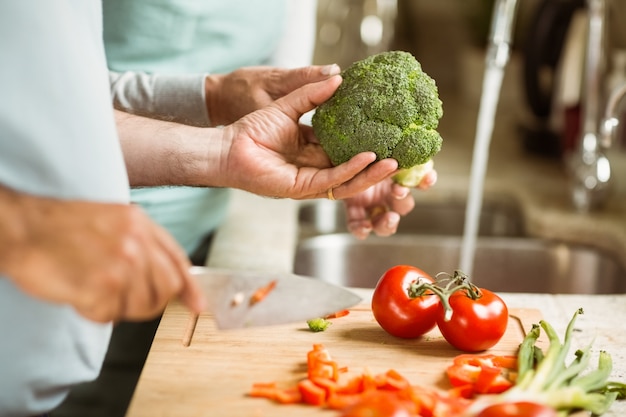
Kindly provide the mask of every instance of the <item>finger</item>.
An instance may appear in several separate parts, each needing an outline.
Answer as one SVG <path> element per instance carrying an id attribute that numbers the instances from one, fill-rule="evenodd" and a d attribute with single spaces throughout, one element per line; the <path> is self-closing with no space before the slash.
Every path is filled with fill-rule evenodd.
<path id="1" fill-rule="evenodd" d="M 330 188 L 334 191 L 341 188 L 344 183 L 351 181 L 358 175 L 367 169 L 370 164 L 375 161 L 376 155 L 372 152 L 365 152 L 358 154 L 348 161 L 337 166 L 316 171 L 311 177 L 309 187 L 314 190 L 313 195 L 309 195 L 308 198 L 327 198 Z M 344 199 L 352 196 L 344 192 L 343 196 L 339 197 L 335 194 L 333 199 Z"/>
<path id="2" fill-rule="evenodd" d="M 182 285 L 177 268 L 171 261 L 169 254 L 164 251 L 156 243 L 148 248 L 150 251 L 149 266 L 143 279 L 133 279 L 129 289 L 128 296 L 127 318 L 130 320 L 139 320 L 150 319 L 157 316 L 162 313 L 169 301 L 178 294 Z"/>
<path id="3" fill-rule="evenodd" d="M 345 178 L 346 180 L 342 183 L 333 187 L 333 191 L 336 199 L 345 199 L 353 196 L 386 179 L 397 170 L 397 161 L 394 159 L 384 159 L 373 164 L 364 169 L 356 171 L 362 162 L 360 158 L 373 153 L 368 152 L 357 155 L 347 162 L 330 170 L 336 170 L 344 168 L 346 170 L 345 174 L 353 173 L 354 174 L 351 178 L 337 173 L 337 178 Z"/>
<path id="4" fill-rule="evenodd" d="M 391 197 L 397 200 L 401 200 L 405 198 L 409 195 L 410 191 L 410 189 L 397 183 L 393 182 L 391 188 Z"/>
<path id="5" fill-rule="evenodd" d="M 367 238 L 371 232 L 373 228 L 368 212 L 362 204 L 356 203 L 352 203 L 351 200 L 345 200 L 346 218 L 346 222 L 348 231 L 357 238 L 363 240 Z"/>
<path id="6" fill-rule="evenodd" d="M 276 106 L 282 112 L 293 120 L 297 120 L 305 113 L 315 108 L 330 98 L 334 93 L 342 80 L 341 76 L 335 75 L 323 81 L 304 85 L 285 96 L 275 101 L 272 105 Z"/>
<path id="7" fill-rule="evenodd" d="M 206 297 L 197 279 L 188 272 L 185 275 L 185 279 L 183 288 L 179 296 L 180 301 L 192 312 L 198 314 L 205 310 L 207 305 Z"/>
<path id="8" fill-rule="evenodd" d="M 95 286 L 88 282 L 88 287 L 82 295 L 80 302 L 73 303 L 74 307 L 79 314 L 92 321 L 104 323 L 119 320 L 123 317 L 123 313 L 126 307 L 125 293 L 127 286 L 127 274 L 123 271 L 115 272 L 112 270 L 100 273 L 92 274 L 86 279 L 96 282 Z"/>
<path id="9" fill-rule="evenodd" d="M 400 215 L 393 211 L 387 211 L 372 219 L 373 229 L 374 233 L 379 236 L 389 236 L 395 234 L 397 230 L 400 220 Z"/>
<path id="10" fill-rule="evenodd" d="M 134 305 L 130 297 L 133 293 L 133 286 L 137 280 L 142 280 L 146 274 L 147 262 L 145 255 L 145 242 L 142 238 L 142 233 L 131 230 L 121 234 L 120 241 L 115 252 L 103 254 L 108 260 L 104 265 L 99 267 L 97 272 L 91 274 L 86 282 L 88 286 L 83 298 L 87 303 L 83 308 L 82 314 L 91 319 L 98 322 L 117 321 L 126 319 L 128 312 L 128 308 Z M 130 216 L 129 220 L 138 231 L 143 223 L 143 213 L 133 207 L 129 207 Z"/>
<path id="11" fill-rule="evenodd" d="M 402 216 L 407 214 L 412 211 L 415 205 L 415 201 L 413 196 L 408 188 L 401 186 L 397 184 L 393 184 L 392 186 L 390 198 L 388 200 L 389 209 L 396 212 Z"/>
<path id="12" fill-rule="evenodd" d="M 146 267 L 143 274 L 132 278 L 126 293 L 127 300 L 124 318 L 128 320 L 141 320 L 153 318 L 161 314 L 168 302 L 180 293 L 185 284 L 185 278 L 188 268 L 188 261 L 184 252 L 175 241 L 162 227 L 151 222 L 145 221 L 148 226 L 146 243 L 143 248 L 143 255 L 146 259 Z"/>
<path id="13" fill-rule="evenodd" d="M 315 135 L 312 127 L 308 125 L 302 124 L 300 126 L 300 130 L 303 138 L 304 138 L 307 143 L 319 145 L 320 144 L 319 140 Z"/>
<path id="14" fill-rule="evenodd" d="M 133 258 L 133 262 L 124 270 L 119 272 L 124 276 L 123 282 L 125 287 L 119 289 L 116 295 L 119 299 L 118 308 L 115 315 L 115 320 L 122 320 L 135 321 L 148 319 L 157 315 L 160 311 L 154 306 L 159 303 L 159 298 L 162 291 L 157 284 L 160 279 L 160 275 L 167 269 L 167 265 L 159 261 L 162 256 L 154 242 L 150 240 L 150 230 L 144 233 L 138 253 Z"/>
<path id="15" fill-rule="evenodd" d="M 347 222 L 347 227 L 349 232 L 358 239 L 363 240 L 369 236 L 373 229 L 373 225 L 369 219 L 354 219 L 356 220 L 351 220 Z"/>
<path id="16" fill-rule="evenodd" d="M 287 70 L 275 79 L 276 91 L 279 93 L 273 98 L 277 98 L 307 84 L 322 81 L 332 76 L 340 74 L 341 70 L 339 66 L 335 64 L 328 65 L 315 65 L 292 69 Z"/>
<path id="17" fill-rule="evenodd" d="M 426 174 L 425 175 L 420 182 L 417 187 L 419 189 L 424 190 L 428 189 L 434 185 L 437 181 L 438 175 L 436 170 L 432 170 Z"/>
<path id="18" fill-rule="evenodd" d="M 181 301 L 186 306 L 193 312 L 198 313 L 204 310 L 206 302 L 205 297 L 199 284 L 195 278 L 190 274 L 189 269 L 191 265 L 185 253 L 171 236 L 163 229 L 160 227 L 158 233 L 160 242 L 166 252 L 170 254 L 172 263 L 175 269 L 173 273 L 177 280 L 177 288 L 175 293 L 169 296 L 177 296 Z"/>

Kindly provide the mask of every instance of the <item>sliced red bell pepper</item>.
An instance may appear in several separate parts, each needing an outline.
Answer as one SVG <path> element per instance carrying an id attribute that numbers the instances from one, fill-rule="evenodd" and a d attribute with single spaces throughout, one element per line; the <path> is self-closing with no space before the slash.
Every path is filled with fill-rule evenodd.
<path id="1" fill-rule="evenodd" d="M 337 382 L 339 375 L 339 369 L 337 363 L 333 361 L 329 352 L 322 344 L 313 344 L 313 350 L 309 351 L 307 355 L 307 361 L 308 377 L 309 379 L 318 378 L 327 378 Z"/>
<path id="2" fill-rule="evenodd" d="M 327 319 L 331 319 L 343 317 L 349 314 L 350 312 L 350 310 L 346 309 L 344 309 L 328 315 L 323 318 Z"/>
<path id="3" fill-rule="evenodd" d="M 275 394 L 278 388 L 277 389 L 276 383 L 254 383 L 248 395 L 254 397 L 261 397 L 265 398 L 274 399 Z"/>
<path id="4" fill-rule="evenodd" d="M 325 404 L 327 396 L 327 391 L 322 387 L 316 384 L 313 380 L 309 379 L 302 379 L 298 384 L 298 388 L 300 393 L 302 397 L 303 402 L 307 404 L 319 406 Z"/>
<path id="5" fill-rule="evenodd" d="M 278 403 L 285 404 L 294 404 L 302 402 L 302 397 L 300 392 L 297 387 L 290 387 L 288 388 L 280 389 L 276 394 L 275 399 Z"/>
<path id="6" fill-rule="evenodd" d="M 276 383 L 270 382 L 272 383 L 257 383 L 253 384 L 252 388 L 248 394 L 249 396 L 254 397 L 268 398 L 282 404 L 292 404 L 299 403 L 303 400 L 297 387 L 279 388 Z"/>
<path id="7" fill-rule="evenodd" d="M 352 406 L 362 400 L 363 393 L 343 394 L 339 393 L 335 393 L 328 398 L 326 405 L 328 408 L 336 410 L 342 410 L 348 407 Z"/>
<path id="8" fill-rule="evenodd" d="M 271 280 L 268 284 L 257 289 L 251 296 L 249 302 L 250 306 L 251 306 L 261 301 L 266 298 L 269 293 L 275 288 L 277 284 L 277 280 Z"/>
<path id="9" fill-rule="evenodd" d="M 363 375 L 356 375 L 345 380 L 338 386 L 337 393 L 340 394 L 355 394 L 363 392 L 364 388 L 363 379 Z"/>
<path id="10" fill-rule="evenodd" d="M 348 413 L 353 409 L 366 409 L 373 402 L 380 406 L 386 406 L 385 400 L 399 404 L 410 414 L 422 417 L 460 416 L 472 400 L 468 400 L 479 390 L 494 390 L 503 379 L 510 385 L 510 381 L 502 375 L 512 376 L 516 363 L 516 357 L 485 355 L 459 355 L 447 372 L 456 387 L 446 392 L 413 385 L 398 371 L 391 369 L 383 373 L 373 374 L 366 370 L 358 375 L 342 375 L 348 368 L 340 368 L 323 344 L 314 344 L 312 350 L 307 353 L 308 376 L 289 388 L 280 388 L 274 383 L 258 383 L 253 385 L 250 396 L 267 398 L 283 404 L 298 403 L 323 407 Z"/>
<path id="11" fill-rule="evenodd" d="M 400 391 L 409 389 L 411 384 L 407 379 L 394 369 L 389 369 L 385 374 L 385 381 L 384 385 L 383 385 L 378 388 L 384 389 Z"/>
<path id="12" fill-rule="evenodd" d="M 450 382 L 454 387 L 461 388 L 462 395 L 484 394 L 491 393 L 500 393 L 505 391 L 511 387 L 515 382 L 517 371 L 517 356 L 499 356 L 488 354 L 477 355 L 471 354 L 462 354 L 455 358 L 452 365 L 447 368 L 446 373 Z M 471 390 L 467 389 L 471 386 Z"/>
<path id="13" fill-rule="evenodd" d="M 314 384 L 324 389 L 326 393 L 327 398 L 334 394 L 338 391 L 339 387 L 339 383 L 329 378 L 313 377 L 314 378 L 309 378 Z"/>

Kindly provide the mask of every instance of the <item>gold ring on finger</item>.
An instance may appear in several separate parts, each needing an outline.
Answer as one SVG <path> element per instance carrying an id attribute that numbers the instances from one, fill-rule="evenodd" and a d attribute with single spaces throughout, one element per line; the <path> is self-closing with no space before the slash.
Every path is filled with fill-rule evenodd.
<path id="1" fill-rule="evenodd" d="M 328 199 L 332 201 L 336 200 L 336 199 L 333 192 L 333 188 L 332 187 L 327 190 L 327 195 Z"/>

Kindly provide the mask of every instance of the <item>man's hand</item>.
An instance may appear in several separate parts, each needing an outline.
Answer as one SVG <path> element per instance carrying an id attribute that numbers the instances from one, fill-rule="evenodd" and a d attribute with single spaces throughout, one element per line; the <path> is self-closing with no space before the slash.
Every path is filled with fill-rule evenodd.
<path id="1" fill-rule="evenodd" d="M 83 317 L 100 322 L 127 320 L 143 320 L 157 316 L 171 298 L 178 296 L 192 310 L 198 312 L 203 308 L 204 300 L 197 283 L 188 272 L 189 263 L 184 252 L 167 232 L 148 218 L 139 207 L 131 205 L 56 200 L 15 193 L 0 186 L 0 213 L 13 213 L 13 225 L 10 233 L 0 236 L 0 246 L 4 254 L 0 260 L 0 270 L 25 292 L 35 297 L 52 302 L 72 305 Z M 12 194 L 7 201 L 7 193 Z"/>
<path id="2" fill-rule="evenodd" d="M 376 156 L 371 152 L 365 152 L 357 155 L 346 163 L 333 167 L 327 155 L 317 141 L 310 127 L 297 123 L 302 114 L 311 110 L 329 98 L 341 82 L 341 76 L 335 76 L 323 81 L 306 85 L 275 101 L 268 106 L 252 113 L 224 128 L 222 154 L 217 174 L 222 185 L 242 189 L 266 196 L 299 199 L 326 198 L 331 188 L 336 199 L 351 197 L 392 175 L 397 169 L 397 162 L 391 158 L 374 163 Z"/>

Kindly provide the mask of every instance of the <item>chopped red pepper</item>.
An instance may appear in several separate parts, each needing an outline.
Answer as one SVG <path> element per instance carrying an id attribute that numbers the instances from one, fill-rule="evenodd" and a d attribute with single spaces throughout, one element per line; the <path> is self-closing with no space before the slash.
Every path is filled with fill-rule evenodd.
<path id="1" fill-rule="evenodd" d="M 410 382 L 403 376 L 395 370 L 392 369 L 387 371 L 384 375 L 385 377 L 384 384 L 378 388 L 389 390 L 397 390 L 397 391 L 409 389 L 410 387 Z"/>
<path id="2" fill-rule="evenodd" d="M 347 368 L 339 366 L 332 358 L 328 350 L 321 344 L 314 344 L 312 349 L 307 354 L 307 377 L 301 380 L 294 386 L 287 388 L 278 388 L 275 383 L 259 383 L 253 385 L 250 396 L 267 398 L 280 403 L 302 403 L 316 406 L 320 406 L 350 414 L 350 410 L 368 410 L 370 406 L 383 407 L 389 402 L 402 405 L 403 409 L 410 410 L 410 415 L 418 415 L 423 417 L 459 415 L 466 408 L 469 400 L 465 399 L 474 391 L 467 389 L 467 384 L 462 388 L 455 388 L 447 392 L 439 392 L 430 388 L 414 386 L 396 370 L 391 369 L 383 373 L 373 374 L 367 371 L 354 375 L 345 375 Z M 501 366 L 507 362 L 499 357 L 491 362 Z M 466 366 L 460 359 L 456 359 L 458 367 Z"/>
<path id="3" fill-rule="evenodd" d="M 259 288 L 251 295 L 249 303 L 251 306 L 261 301 L 275 288 L 277 284 L 277 280 L 272 280 L 266 285 Z"/>
<path id="4" fill-rule="evenodd" d="M 464 396 L 477 394 L 496 393 L 504 392 L 514 384 L 517 374 L 517 356 L 499 356 L 488 354 L 479 355 L 467 354 L 462 354 L 455 358 L 452 365 L 447 368 L 446 373 L 451 384 L 455 387 L 460 388 L 464 388 L 463 393 Z"/>
<path id="5" fill-rule="evenodd" d="M 354 405 L 361 401 L 363 393 L 362 392 L 358 393 L 354 393 L 348 394 L 349 393 L 339 394 L 334 394 L 329 397 L 327 401 L 326 406 L 331 409 L 338 410 L 342 410 L 346 408 Z"/>
<path id="6" fill-rule="evenodd" d="M 338 380 L 339 370 L 336 362 L 332 360 L 330 354 L 322 344 L 314 344 L 313 349 L 307 353 L 307 360 L 308 376 L 310 380 L 317 377 L 326 378 L 336 381 Z"/>
<path id="7" fill-rule="evenodd" d="M 301 395 L 304 403 L 312 405 L 321 405 L 325 404 L 327 396 L 326 390 L 322 387 L 316 384 L 313 380 L 309 379 L 302 379 L 298 384 L 298 388 Z"/>
<path id="8" fill-rule="evenodd" d="M 270 399 L 283 404 L 293 404 L 302 402 L 302 397 L 297 387 L 279 388 L 277 387 L 276 383 L 270 382 L 272 383 L 255 383 L 249 393 L 250 397 L 261 397 Z"/>
<path id="9" fill-rule="evenodd" d="M 349 314 L 350 312 L 350 310 L 346 309 L 344 309 L 328 315 L 323 318 L 327 319 L 331 319 L 343 317 Z"/>
<path id="10" fill-rule="evenodd" d="M 363 380 L 363 375 L 357 375 L 350 378 L 339 385 L 336 391 L 337 394 L 358 394 L 364 391 Z"/>

